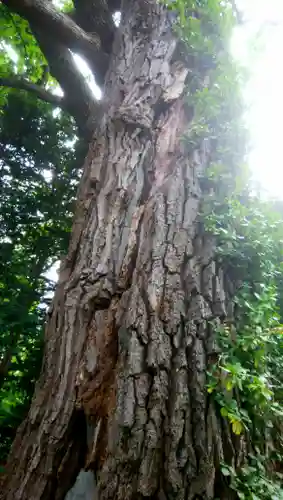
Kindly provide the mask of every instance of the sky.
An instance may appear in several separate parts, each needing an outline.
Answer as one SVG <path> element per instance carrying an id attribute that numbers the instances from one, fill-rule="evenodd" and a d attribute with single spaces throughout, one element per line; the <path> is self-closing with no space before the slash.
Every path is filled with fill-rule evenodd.
<path id="1" fill-rule="evenodd" d="M 251 140 L 251 150 L 248 158 L 248 162 L 254 179 L 266 194 L 273 197 L 283 198 L 283 174 L 281 164 L 281 145 L 283 141 L 282 133 L 283 101 L 282 83 L 283 71 L 283 0 L 237 0 L 237 5 L 245 15 L 244 24 L 235 30 L 231 46 L 232 52 L 240 61 L 248 66 L 251 75 L 243 89 L 243 94 L 247 108 L 246 117 Z M 261 34 L 256 44 L 256 51 L 251 50 L 252 40 L 259 29 Z"/>

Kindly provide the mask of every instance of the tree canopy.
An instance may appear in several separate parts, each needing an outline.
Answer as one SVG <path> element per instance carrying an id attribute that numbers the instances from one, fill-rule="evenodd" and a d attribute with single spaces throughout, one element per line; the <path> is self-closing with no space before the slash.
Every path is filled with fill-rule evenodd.
<path id="1" fill-rule="evenodd" d="M 1 266 L 0 339 L 1 360 L 0 365 L 0 436 L 1 446 L 7 451 L 6 441 L 12 437 L 16 427 L 27 410 L 41 363 L 42 331 L 48 299 L 55 284 L 49 280 L 46 274 L 49 268 L 66 253 L 71 225 L 73 210 L 73 206 L 82 159 L 80 150 L 84 147 L 77 142 L 73 123 L 67 115 L 54 116 L 50 105 L 39 101 L 32 95 L 13 90 L 7 93 L 0 118 L 0 145 L 1 151 L 0 170 L 1 174 L 0 235 L 1 240 L 0 257 Z"/>

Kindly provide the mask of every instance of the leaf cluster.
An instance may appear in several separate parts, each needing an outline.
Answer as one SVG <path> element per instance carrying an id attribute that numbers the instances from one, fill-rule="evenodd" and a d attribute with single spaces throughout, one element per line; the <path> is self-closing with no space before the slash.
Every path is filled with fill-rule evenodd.
<path id="1" fill-rule="evenodd" d="M 37 100 L 31 95 L 16 91 L 10 91 L 2 107 L 0 118 L 0 185 L 1 189 L 0 212 L 0 444 L 0 462 L 6 456 L 17 427 L 27 412 L 41 365 L 43 341 L 43 327 L 48 299 L 54 288 L 54 283 L 46 277 L 47 270 L 67 251 L 77 185 L 80 174 L 80 166 L 86 147 L 77 140 L 73 120 L 60 113 L 55 116 L 50 105 Z"/>

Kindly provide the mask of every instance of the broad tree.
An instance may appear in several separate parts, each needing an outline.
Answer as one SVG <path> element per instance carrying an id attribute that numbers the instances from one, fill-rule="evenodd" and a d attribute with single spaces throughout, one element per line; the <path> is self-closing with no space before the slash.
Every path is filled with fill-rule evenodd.
<path id="1" fill-rule="evenodd" d="M 240 153 L 236 134 L 233 144 L 224 143 L 232 127 L 221 128 L 220 117 L 232 125 L 233 105 L 226 106 L 225 96 L 229 94 L 231 74 L 221 73 L 222 88 L 214 75 L 229 58 L 228 49 L 230 30 L 236 15 L 232 2 L 185 0 L 164 3 L 154 0 L 129 1 L 79 0 L 60 6 L 44 0 L 3 0 L 3 11 L 15 20 L 23 19 L 28 33 L 35 38 L 43 61 L 41 77 L 28 79 L 26 75 L 4 75 L 0 80 L 1 85 L 20 88 L 67 111 L 75 119 L 79 134 L 90 142 L 78 193 L 77 206 L 68 253 L 62 262 L 55 296 L 48 314 L 42 370 L 28 416 L 19 429 L 10 454 L 2 487 L 2 498 L 22 500 L 64 499 L 82 468 L 93 471 L 98 499 L 192 499 L 235 498 L 220 469 L 223 462 L 240 466 L 248 452 L 246 434 L 241 432 L 241 422 L 234 418 L 232 429 L 223 412 L 221 417 L 207 387 L 207 374 L 218 355 L 214 332 L 223 321 L 233 318 L 231 299 L 241 279 L 215 261 L 215 238 L 206 229 L 200 216 L 204 200 L 229 189 L 229 183 L 214 182 L 209 168 L 217 163 L 219 152 L 224 150 L 231 166 Z M 73 53 L 85 59 L 103 93 L 101 101 L 97 101 L 85 77 L 76 64 Z M 213 95 L 220 97 L 214 114 L 206 122 L 204 109 Z M 46 71 L 58 82 L 63 92 L 63 97 L 53 93 L 44 77 Z"/>

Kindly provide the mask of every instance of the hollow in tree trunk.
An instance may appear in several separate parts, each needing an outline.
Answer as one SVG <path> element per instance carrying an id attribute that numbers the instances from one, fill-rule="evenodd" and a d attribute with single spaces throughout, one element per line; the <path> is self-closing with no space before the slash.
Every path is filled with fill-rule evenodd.
<path id="1" fill-rule="evenodd" d="M 185 101 L 185 88 L 193 68 L 183 59 L 166 10 L 156 0 L 124 2 L 121 27 L 116 37 L 105 86 L 105 111 L 89 150 L 79 191 L 77 209 L 68 256 L 62 264 L 59 281 L 47 324 L 43 367 L 28 416 L 19 429 L 9 457 L 1 498 L 8 500 L 63 500 L 83 467 L 94 472 L 98 500 L 176 499 L 181 500 L 230 498 L 219 483 L 219 464 L 225 455 L 231 458 L 234 453 L 234 444 L 217 417 L 206 389 L 206 372 L 213 349 L 213 335 L 209 321 L 224 318 L 226 301 L 222 273 L 215 266 L 213 241 L 204 233 L 198 217 L 202 195 L 199 180 L 208 164 L 208 147 L 204 144 L 188 152 L 182 138 L 192 119 L 192 109 Z"/>

